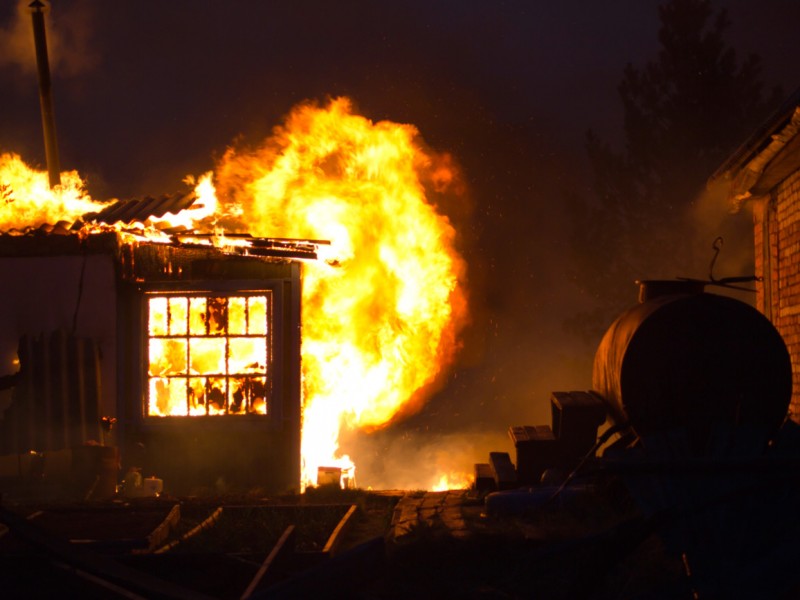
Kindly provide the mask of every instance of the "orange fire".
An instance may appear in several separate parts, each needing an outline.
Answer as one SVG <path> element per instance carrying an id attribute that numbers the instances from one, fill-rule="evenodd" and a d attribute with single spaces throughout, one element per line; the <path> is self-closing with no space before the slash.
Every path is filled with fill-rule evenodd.
<path id="1" fill-rule="evenodd" d="M 337 456 L 340 427 L 371 428 L 383 426 L 402 411 L 409 411 L 452 360 L 457 347 L 457 335 L 465 320 L 464 264 L 454 247 L 455 231 L 447 218 L 437 211 L 426 195 L 444 191 L 458 176 L 448 161 L 422 149 L 416 128 L 384 121 L 376 123 L 354 113 L 348 99 L 336 99 L 324 108 L 306 104 L 296 108 L 275 135 L 257 148 L 246 151 L 228 150 L 214 173 L 221 203 L 229 202 L 247 218 L 240 224 L 255 235 L 331 240 L 329 261 L 307 264 L 304 272 L 302 357 L 304 399 L 302 449 L 305 484 L 315 484 L 318 466 L 353 467 L 348 456 Z"/>
<path id="2" fill-rule="evenodd" d="M 330 240 L 320 261 L 304 264 L 302 306 L 303 431 L 302 435 L 303 485 L 316 484 L 318 467 L 341 467 L 352 481 L 355 467 L 349 457 L 338 454 L 340 428 L 377 428 L 416 408 L 454 359 L 459 332 L 466 320 L 465 265 L 455 248 L 455 229 L 430 198 L 459 189 L 458 174 L 449 159 L 424 149 L 415 127 L 383 121 L 376 123 L 354 113 L 350 100 L 340 98 L 323 107 L 307 104 L 294 108 L 284 125 L 255 149 L 227 151 L 213 172 L 200 177 L 195 187 L 198 199 L 190 209 L 159 219 L 188 229 L 214 232 L 209 244 L 244 243 L 225 239 L 224 233 L 247 232 L 255 236 Z M 148 415 L 264 414 L 264 333 L 260 318 L 271 300 L 267 292 L 231 297 L 154 295 L 148 299 L 150 349 Z M 31 170 L 14 154 L 0 156 L 0 229 L 75 219 L 104 207 L 90 198 L 76 172 L 62 174 L 62 186 L 50 191 L 46 173 Z M 138 225 L 138 234 L 152 241 L 169 241 L 152 222 Z M 233 365 L 219 357 L 252 354 Z"/>
<path id="3" fill-rule="evenodd" d="M 92 200 L 87 193 L 83 182 L 77 172 L 72 171 L 61 173 L 61 185 L 54 190 L 50 190 L 47 172 L 30 169 L 17 154 L 3 152 L 0 156 L 0 230 L 5 231 L 22 227 L 37 227 L 43 225 L 54 225 L 62 221 L 68 221 L 69 225 L 84 214 L 102 209 L 103 205 Z"/>
<path id="4" fill-rule="evenodd" d="M 456 472 L 452 473 L 441 474 L 436 481 L 430 488 L 431 491 L 443 491 L 463 489 L 469 489 L 473 483 L 473 477 L 465 473 Z"/>

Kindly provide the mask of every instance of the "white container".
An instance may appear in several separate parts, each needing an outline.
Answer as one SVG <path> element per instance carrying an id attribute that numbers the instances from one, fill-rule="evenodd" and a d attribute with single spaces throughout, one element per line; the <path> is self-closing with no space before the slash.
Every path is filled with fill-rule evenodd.
<path id="1" fill-rule="evenodd" d="M 159 478 L 153 477 L 143 478 L 142 485 L 142 496 L 157 496 L 161 494 L 163 490 L 163 480 Z"/>

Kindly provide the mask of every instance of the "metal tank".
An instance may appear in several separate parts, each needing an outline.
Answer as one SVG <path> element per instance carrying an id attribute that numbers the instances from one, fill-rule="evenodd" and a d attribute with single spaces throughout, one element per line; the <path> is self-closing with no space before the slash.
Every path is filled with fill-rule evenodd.
<path id="1" fill-rule="evenodd" d="M 621 315 L 609 328 L 598 347 L 593 367 L 593 387 L 606 400 L 613 422 L 629 424 L 640 437 L 685 427 L 693 453 L 704 454 L 712 428 L 719 423 L 736 427 L 747 424 L 774 433 L 785 419 L 791 398 L 792 378 L 790 358 L 784 341 L 769 320 L 751 306 L 735 299 L 705 292 L 702 282 L 665 281 L 641 283 L 640 303 Z"/>

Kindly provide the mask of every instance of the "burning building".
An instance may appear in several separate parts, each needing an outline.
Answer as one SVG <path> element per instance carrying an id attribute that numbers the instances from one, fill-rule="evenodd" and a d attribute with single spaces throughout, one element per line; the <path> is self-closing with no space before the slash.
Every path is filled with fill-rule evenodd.
<path id="1" fill-rule="evenodd" d="M 466 314 L 463 261 L 455 248 L 455 229 L 427 197 L 447 195 L 458 182 L 452 159 L 422 150 L 414 127 L 386 122 L 374 123 L 354 113 L 348 99 L 337 99 L 324 108 L 304 104 L 290 113 L 287 124 L 257 148 L 230 150 L 190 194 L 107 204 L 89 199 L 76 172 L 61 172 L 61 183 L 50 191 L 45 174 L 28 168 L 15 154 L 0 155 L 0 181 L 5 199 L 0 211 L 0 272 L 10 282 L 3 349 L 9 386 L 40 369 L 39 365 L 11 367 L 15 357 L 25 364 L 31 354 L 17 344 L 41 334 L 88 339 L 95 366 L 77 378 L 96 382 L 97 409 L 80 419 L 116 418 L 114 433 L 126 466 L 143 466 L 166 478 L 287 486 L 315 484 L 319 467 L 337 467 L 353 474 L 353 462 L 338 450 L 339 428 L 377 428 L 414 409 L 454 359 Z M 47 430 L 30 415 L 20 431 Z M 25 452 L 42 448 L 29 442 L 16 446 Z M 16 409 L 9 406 L 2 420 L 11 423 Z M 75 372 L 65 361 L 61 371 Z"/>
<path id="2" fill-rule="evenodd" d="M 324 109 L 308 102 L 295 108 L 271 137 L 251 148 L 230 148 L 190 194 L 107 204 L 90 199 L 77 172 L 59 172 L 42 4 L 32 3 L 48 176 L 28 168 L 17 155 L 0 153 L 0 273 L 10 282 L 4 315 L 5 386 L 12 390 L 0 426 L 9 430 L 9 453 L 106 440 L 111 424 L 128 466 L 156 470 L 175 481 L 226 480 L 281 488 L 315 484 L 319 466 L 345 470 L 352 478 L 354 464 L 338 450 L 339 428 L 376 428 L 417 407 L 454 359 L 466 314 L 463 261 L 455 248 L 455 229 L 430 199 L 461 187 L 451 157 L 426 150 L 413 126 L 382 121 L 375 123 L 355 114 L 348 98 L 332 99 Z M 300 264 L 306 265 L 300 286 Z"/>
<path id="3" fill-rule="evenodd" d="M 20 371 L 13 375 L 2 425 L 3 454 L 58 450 L 91 442 L 119 446 L 126 467 L 138 467 L 171 481 L 173 486 L 225 483 L 281 489 L 300 487 L 300 259 L 315 259 L 317 242 L 239 237 L 241 245 L 213 246 L 209 237 L 172 235 L 171 240 L 157 243 L 112 229 L 90 233 L 58 226 L 0 235 L 0 274 L 6 283 L 2 301 L 2 352 L 7 361 L 16 354 Z M 141 221 L 189 207 L 196 198 L 194 194 L 114 204 L 88 217 L 101 226 Z"/>

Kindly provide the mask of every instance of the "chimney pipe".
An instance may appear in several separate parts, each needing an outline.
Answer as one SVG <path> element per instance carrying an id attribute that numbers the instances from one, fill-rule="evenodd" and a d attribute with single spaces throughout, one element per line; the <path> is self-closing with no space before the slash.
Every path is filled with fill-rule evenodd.
<path id="1" fill-rule="evenodd" d="M 39 0 L 34 0 L 29 6 L 32 10 L 32 19 L 38 74 L 40 102 L 44 139 L 46 159 L 48 171 L 50 188 L 53 188 L 61 183 L 60 178 L 60 167 L 56 133 L 47 45 L 44 18 L 44 11 L 45 5 Z"/>

